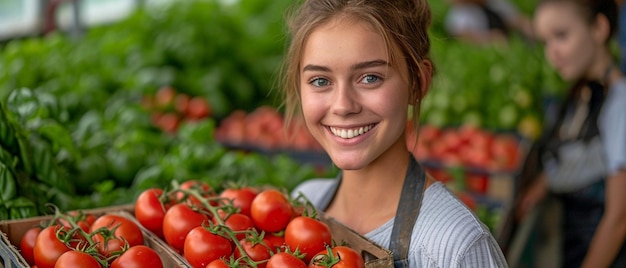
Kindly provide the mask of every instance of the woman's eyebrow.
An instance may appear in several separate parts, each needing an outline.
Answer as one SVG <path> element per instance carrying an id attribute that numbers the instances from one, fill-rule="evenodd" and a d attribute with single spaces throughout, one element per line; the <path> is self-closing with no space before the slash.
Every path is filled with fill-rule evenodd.
<path id="1" fill-rule="evenodd" d="M 302 71 L 304 72 L 307 71 L 315 71 L 330 72 L 330 68 L 324 66 L 309 64 L 305 66 L 304 67 Z"/>
<path id="2" fill-rule="evenodd" d="M 380 59 L 376 59 L 378 60 L 367 61 L 358 63 L 351 66 L 351 69 L 354 70 L 364 69 L 373 67 L 384 66 L 389 66 L 389 63 L 387 61 Z M 328 67 L 324 66 L 311 64 L 307 64 L 302 70 L 303 72 L 308 71 L 315 71 L 328 72 L 332 71 Z"/>
<path id="3" fill-rule="evenodd" d="M 378 60 L 367 61 L 359 63 L 356 64 L 351 66 L 351 69 L 355 70 L 368 68 L 382 66 L 387 66 L 391 65 L 386 61 L 381 59 L 376 59 Z"/>

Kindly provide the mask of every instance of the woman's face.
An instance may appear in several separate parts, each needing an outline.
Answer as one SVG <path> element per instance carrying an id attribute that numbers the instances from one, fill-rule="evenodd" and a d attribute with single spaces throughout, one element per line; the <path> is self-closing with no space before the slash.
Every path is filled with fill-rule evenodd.
<path id="1" fill-rule="evenodd" d="M 545 53 L 546 57 L 549 62 L 565 80 L 574 80 L 589 75 L 589 71 L 600 47 L 603 43 L 594 32 L 594 28 L 585 21 L 573 4 L 562 2 L 544 3 L 536 9 L 534 20 L 534 25 L 538 38 L 545 42 Z"/>
<path id="2" fill-rule="evenodd" d="M 364 22 L 344 18 L 332 20 L 313 31 L 305 44 L 300 67 L 301 79 L 300 83 L 302 110 L 307 127 L 338 167 L 345 170 L 352 170 L 364 168 L 382 155 L 402 150 L 407 152 L 404 134 L 407 123 L 407 110 L 409 102 L 409 88 L 406 80 L 408 76 L 406 64 L 402 61 L 398 64 L 391 64 L 384 41 L 380 35 L 375 32 Z"/>

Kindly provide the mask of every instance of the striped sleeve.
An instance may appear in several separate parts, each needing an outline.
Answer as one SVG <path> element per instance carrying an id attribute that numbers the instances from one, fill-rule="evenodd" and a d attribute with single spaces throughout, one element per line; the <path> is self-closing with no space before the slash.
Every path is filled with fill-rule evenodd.
<path id="1" fill-rule="evenodd" d="M 425 193 L 423 204 L 411 238 L 409 264 L 411 268 L 424 267 L 509 267 L 500 248 L 495 239 L 489 231 L 468 208 L 441 184 L 437 183 L 430 186 Z M 374 232 L 367 234 L 368 238 L 383 246 L 388 246 L 393 223 L 385 225 Z"/>
<path id="2" fill-rule="evenodd" d="M 626 80 L 622 80 L 613 87 L 612 87 L 602 109 L 599 120 L 600 133 L 603 141 L 606 153 L 609 174 L 612 174 L 621 169 L 626 169 L 626 84 Z"/>

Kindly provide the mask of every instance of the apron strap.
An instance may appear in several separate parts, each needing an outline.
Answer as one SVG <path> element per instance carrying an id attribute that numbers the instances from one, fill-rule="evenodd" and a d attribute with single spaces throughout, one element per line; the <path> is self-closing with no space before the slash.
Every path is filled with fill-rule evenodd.
<path id="1" fill-rule="evenodd" d="M 422 201 L 426 178 L 424 170 L 412 156 L 410 162 L 406 175 L 399 203 L 398 205 L 391 236 L 389 248 L 393 254 L 394 262 L 394 267 L 408 267 L 408 258 L 409 247 L 414 225 L 418 217 Z"/>
<path id="2" fill-rule="evenodd" d="M 401 195 L 396 214 L 390 240 L 389 250 L 393 253 L 394 263 L 394 267 L 399 268 L 404 267 L 408 267 L 408 258 L 409 247 L 414 225 L 418 216 L 422 201 L 426 178 L 424 170 L 418 162 L 411 156 L 404 182 Z M 341 182 L 342 178 L 342 173 L 340 172 L 335 179 L 331 187 L 322 198 L 319 204 L 319 210 L 325 211 L 328 207 L 334 198 Z"/>

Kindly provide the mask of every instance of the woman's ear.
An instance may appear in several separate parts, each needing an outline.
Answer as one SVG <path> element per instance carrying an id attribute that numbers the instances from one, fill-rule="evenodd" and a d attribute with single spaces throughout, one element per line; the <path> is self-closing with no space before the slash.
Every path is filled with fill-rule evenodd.
<path id="1" fill-rule="evenodd" d="M 424 59 L 421 66 L 418 77 L 418 85 L 417 91 L 413 99 L 411 100 L 412 104 L 415 104 L 423 99 L 427 93 L 429 89 L 432 82 L 433 72 L 433 66 L 432 62 L 428 59 Z"/>
<path id="2" fill-rule="evenodd" d="M 597 14 L 594 26 L 595 28 L 595 32 L 594 36 L 596 40 L 602 43 L 607 43 L 610 36 L 611 31 L 611 27 L 607 17 L 603 14 Z"/>

